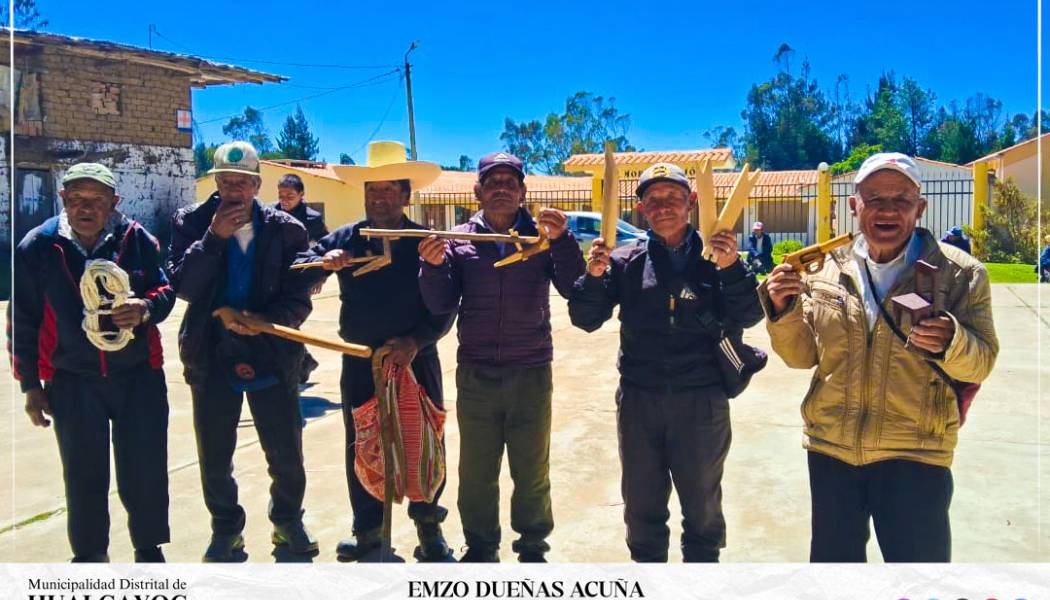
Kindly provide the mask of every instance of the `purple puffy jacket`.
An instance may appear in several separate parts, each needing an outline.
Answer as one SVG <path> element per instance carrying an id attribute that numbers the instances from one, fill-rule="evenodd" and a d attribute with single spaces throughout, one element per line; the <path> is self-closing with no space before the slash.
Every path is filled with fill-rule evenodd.
<path id="1" fill-rule="evenodd" d="M 492 265 L 503 257 L 496 243 L 450 240 L 445 263 L 437 268 L 421 259 L 420 289 L 428 310 L 436 314 L 458 312 L 458 363 L 496 367 L 509 366 L 527 367 L 546 364 L 551 361 L 553 352 L 550 319 L 550 282 L 564 298 L 569 298 L 574 281 L 586 270 L 582 252 L 570 231 L 551 241 L 551 250 L 502 268 L 496 268 Z M 480 211 L 468 223 L 458 226 L 453 230 L 477 233 L 493 233 L 484 223 Z M 537 235 L 536 227 L 527 211 L 521 209 L 519 234 Z M 516 251 L 512 245 L 506 245 L 506 255 Z"/>

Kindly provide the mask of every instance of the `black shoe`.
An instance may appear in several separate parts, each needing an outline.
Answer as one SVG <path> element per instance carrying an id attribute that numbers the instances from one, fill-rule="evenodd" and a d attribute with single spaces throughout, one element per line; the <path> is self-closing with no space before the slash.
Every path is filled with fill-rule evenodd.
<path id="1" fill-rule="evenodd" d="M 462 563 L 499 563 L 500 559 L 496 548 L 469 547 L 463 555 L 458 561 Z"/>
<path id="2" fill-rule="evenodd" d="M 102 553 L 98 554 L 81 556 L 75 556 L 71 559 L 71 563 L 106 563 L 111 562 L 107 553 Z"/>
<path id="3" fill-rule="evenodd" d="M 137 563 L 165 563 L 166 561 L 163 552 L 159 546 L 153 546 L 153 547 L 142 549 L 135 549 L 134 554 L 134 561 Z"/>
<path id="4" fill-rule="evenodd" d="M 308 382 L 311 374 L 319 365 L 318 361 L 307 352 L 306 352 L 302 361 L 300 383 L 305 384 Z"/>
<path id="5" fill-rule="evenodd" d="M 213 533 L 209 544 L 204 554 L 202 561 L 206 563 L 223 562 L 243 562 L 247 555 L 244 552 L 244 541 L 243 537 L 240 533 L 234 534 L 225 534 Z"/>
<path id="6" fill-rule="evenodd" d="M 288 551 L 294 554 L 309 554 L 317 551 L 319 546 L 316 540 L 306 529 L 301 521 L 297 521 L 283 525 L 275 525 L 272 534 L 272 543 L 276 546 L 283 545 L 287 547 Z"/>
<path id="7" fill-rule="evenodd" d="M 355 533 L 353 537 L 342 540 L 337 544 L 337 559 L 341 562 L 352 562 L 360 560 L 371 552 L 379 550 L 381 546 L 381 529 L 375 529 L 362 533 Z"/>
<path id="8" fill-rule="evenodd" d="M 543 552 L 523 552 L 519 553 L 518 559 L 520 563 L 547 563 Z"/>
<path id="9" fill-rule="evenodd" d="M 432 522 L 415 522 L 420 545 L 415 548 L 414 557 L 418 562 L 455 562 L 451 560 L 453 552 L 448 546 L 443 536 L 440 523 Z"/>

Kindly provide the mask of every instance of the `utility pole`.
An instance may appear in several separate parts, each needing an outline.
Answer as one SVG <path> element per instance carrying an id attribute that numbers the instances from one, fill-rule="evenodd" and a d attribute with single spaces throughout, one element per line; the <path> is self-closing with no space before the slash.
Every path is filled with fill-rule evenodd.
<path id="1" fill-rule="evenodd" d="M 149 49 L 152 49 L 152 35 L 155 27 L 153 24 L 149 24 Z"/>
<path id="2" fill-rule="evenodd" d="M 412 92 L 410 74 L 410 70 L 411 66 L 408 61 L 408 57 L 409 53 L 418 47 L 418 42 L 413 42 L 404 56 L 405 75 L 407 96 L 408 113 L 410 132 L 410 156 L 413 161 L 417 160 L 417 156 L 415 136 L 414 119 Z"/>

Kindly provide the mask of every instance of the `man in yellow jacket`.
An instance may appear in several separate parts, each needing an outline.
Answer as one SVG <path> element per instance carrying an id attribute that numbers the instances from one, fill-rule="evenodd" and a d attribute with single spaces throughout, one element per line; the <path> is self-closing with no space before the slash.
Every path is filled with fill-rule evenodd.
<path id="1" fill-rule="evenodd" d="M 871 518 L 886 562 L 948 562 L 951 556 L 949 509 L 953 488 L 950 468 L 961 418 L 956 388 L 981 382 L 991 371 L 998 352 L 987 272 L 980 262 L 957 248 L 937 242 L 928 230 L 915 227 L 926 207 L 917 166 L 910 157 L 897 153 L 879 153 L 865 160 L 855 179 L 856 192 L 848 201 L 861 231 L 852 244 L 831 253 L 819 273 L 803 277 L 786 264 L 778 265 L 759 289 L 773 348 L 790 368 L 816 369 L 802 405 L 810 480 L 812 516 L 811 562 L 864 562 Z M 938 282 L 932 299 L 939 312 L 914 323 L 893 314 L 891 298 L 911 292 L 925 293 L 929 284 L 917 287 L 914 265 L 921 260 L 938 268 Z"/>

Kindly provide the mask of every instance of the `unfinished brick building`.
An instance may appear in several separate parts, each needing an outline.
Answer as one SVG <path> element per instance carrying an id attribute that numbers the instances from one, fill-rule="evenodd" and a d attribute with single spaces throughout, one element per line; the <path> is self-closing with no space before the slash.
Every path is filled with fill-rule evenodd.
<path id="1" fill-rule="evenodd" d="M 0 44 L 0 114 L 0 131 L 4 132 L 0 156 L 0 175 L 5 183 L 0 186 L 0 244 L 9 245 L 12 233 L 16 242 L 29 230 L 62 209 L 57 192 L 62 175 L 72 163 L 90 161 L 105 163 L 117 174 L 121 210 L 166 240 L 169 217 L 177 207 L 193 202 L 195 169 L 191 141 L 191 89 L 223 84 L 279 82 L 285 78 L 186 56 L 111 43 L 38 32 L 15 32 L 14 95 L 10 94 L 9 36 L 5 29 Z M 16 171 L 13 196 L 8 184 L 11 167 Z M 8 111 L 16 112 L 13 133 Z"/>

